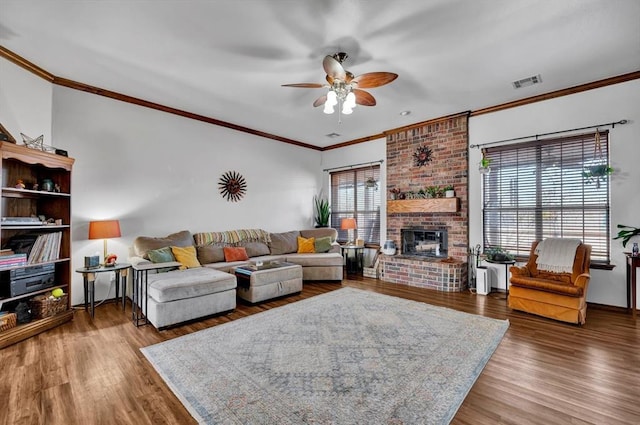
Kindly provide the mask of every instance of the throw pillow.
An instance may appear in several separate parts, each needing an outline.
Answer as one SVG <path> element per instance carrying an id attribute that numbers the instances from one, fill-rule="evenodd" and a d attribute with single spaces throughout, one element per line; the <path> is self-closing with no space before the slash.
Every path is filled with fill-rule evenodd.
<path id="1" fill-rule="evenodd" d="M 300 234 L 299 231 L 289 231 L 291 232 L 277 233 L 273 233 L 270 235 L 271 239 L 270 249 L 272 255 L 279 255 L 284 254 L 293 253 L 297 252 L 297 238 Z"/>
<path id="2" fill-rule="evenodd" d="M 324 253 L 329 252 L 332 247 L 331 237 L 322 237 L 320 238 L 316 238 L 315 241 L 315 252 L 320 253 Z"/>
<path id="3" fill-rule="evenodd" d="M 315 253 L 315 238 L 312 237 L 307 239 L 299 236 L 297 238 L 298 248 L 297 253 Z"/>
<path id="4" fill-rule="evenodd" d="M 184 247 L 172 246 L 171 250 L 176 260 L 183 265 L 179 268 L 182 270 L 189 268 L 194 268 L 201 267 L 201 265 L 197 258 L 196 252 L 196 248 L 193 246 Z"/>
<path id="5" fill-rule="evenodd" d="M 164 247 L 159 249 L 148 251 L 149 260 L 154 263 L 158 263 L 171 262 L 176 261 L 176 260 L 172 252 L 170 247 Z M 174 269 L 170 267 L 166 268 L 158 269 L 157 272 L 160 273 L 166 272 Z"/>
<path id="6" fill-rule="evenodd" d="M 267 244 L 262 242 L 248 242 L 243 245 L 245 248 L 249 257 L 255 257 L 262 256 L 270 254 L 270 250 Z"/>
<path id="7" fill-rule="evenodd" d="M 225 261 L 223 247 L 214 245 L 206 245 L 202 246 L 197 246 L 197 258 L 201 264 L 207 264 Z"/>
<path id="8" fill-rule="evenodd" d="M 226 262 L 243 261 L 249 260 L 246 249 L 243 247 L 223 247 Z"/>
<path id="9" fill-rule="evenodd" d="M 192 235 L 189 231 L 185 230 L 161 238 L 140 236 L 135 239 L 133 244 L 135 255 L 149 260 L 148 251 L 165 247 L 176 246 L 180 247 L 191 246 L 194 244 Z"/>

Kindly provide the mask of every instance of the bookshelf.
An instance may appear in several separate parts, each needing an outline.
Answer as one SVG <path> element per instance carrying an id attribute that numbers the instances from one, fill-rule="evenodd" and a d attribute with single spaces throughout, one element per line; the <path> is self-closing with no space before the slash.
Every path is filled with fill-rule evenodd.
<path id="1" fill-rule="evenodd" d="M 28 300 L 36 295 L 50 291 L 53 288 L 38 289 L 22 294 L 11 296 L 8 280 L 8 273 L 40 268 L 53 270 L 55 287 L 59 287 L 69 294 L 68 301 L 69 305 L 71 300 L 71 175 L 74 159 L 6 142 L 0 142 L 1 200 L 0 245 L 4 249 L 12 241 L 31 234 L 38 240 L 38 250 L 28 256 L 26 264 L 12 265 L 7 261 L 2 265 L 2 255 L 0 255 L 0 310 L 12 311 L 19 302 Z M 68 304 L 67 310 L 54 316 L 30 322 L 0 333 L 0 349 L 69 321 L 73 318 L 73 311 Z M 51 223 L 37 224 L 26 222 L 3 220 L 7 217 L 24 218 L 31 217 L 43 217 Z M 58 186 L 56 191 L 40 191 L 34 184 L 42 186 L 41 182 L 46 179 L 50 179 Z M 18 180 L 23 180 L 24 188 L 16 187 Z"/>

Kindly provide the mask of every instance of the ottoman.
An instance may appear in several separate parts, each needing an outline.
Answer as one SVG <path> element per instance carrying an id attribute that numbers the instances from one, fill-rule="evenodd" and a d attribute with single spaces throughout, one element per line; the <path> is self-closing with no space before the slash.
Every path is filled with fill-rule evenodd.
<path id="1" fill-rule="evenodd" d="M 251 303 L 255 303 L 269 299 L 300 292 L 303 286 L 303 273 L 301 265 L 283 262 L 274 262 L 259 266 L 252 265 L 235 267 L 234 272 L 236 276 L 238 285 L 236 293 L 238 297 Z"/>

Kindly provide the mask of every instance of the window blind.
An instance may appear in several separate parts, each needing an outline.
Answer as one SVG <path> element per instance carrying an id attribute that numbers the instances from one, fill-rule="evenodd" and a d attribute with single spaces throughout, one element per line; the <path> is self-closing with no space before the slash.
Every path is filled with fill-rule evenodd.
<path id="1" fill-rule="evenodd" d="M 367 243 L 380 244 L 380 204 L 381 200 L 380 179 L 380 165 L 371 167 L 360 168 L 331 172 L 331 227 L 338 229 L 338 240 L 345 243 L 348 239 L 348 230 L 340 230 L 341 218 L 356 218 L 357 228 L 354 232 L 354 238 L 361 238 Z M 369 187 L 374 185 L 370 182 L 375 182 L 376 187 Z"/>
<path id="2" fill-rule="evenodd" d="M 592 246 L 592 262 L 609 264 L 610 258 L 609 177 L 588 179 L 585 173 L 590 172 L 590 167 L 603 164 L 608 165 L 608 131 L 599 131 L 597 137 L 595 133 L 536 141 L 513 145 L 486 148 L 486 156 L 491 159 L 491 172 L 484 175 L 483 198 L 484 249 L 499 246 L 517 255 L 528 256 L 532 242 L 549 237 L 577 238 Z"/>

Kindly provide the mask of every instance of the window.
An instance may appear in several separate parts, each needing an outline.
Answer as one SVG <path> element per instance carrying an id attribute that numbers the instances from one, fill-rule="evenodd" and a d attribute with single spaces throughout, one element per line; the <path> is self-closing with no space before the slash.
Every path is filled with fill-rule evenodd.
<path id="1" fill-rule="evenodd" d="M 483 204 L 484 248 L 500 246 L 517 255 L 528 256 L 532 242 L 549 237 L 579 238 L 585 243 L 592 245 L 592 263 L 609 264 L 610 258 L 609 177 L 588 180 L 584 174 L 588 167 L 599 163 L 600 159 L 608 165 L 608 131 L 600 131 L 599 138 L 602 155 L 597 148 L 597 138 L 595 133 L 490 148 L 486 148 L 486 156 L 491 160 L 491 173 L 484 175 Z"/>
<path id="2" fill-rule="evenodd" d="M 348 231 L 340 229 L 341 218 L 356 218 L 357 228 L 354 232 L 354 238 L 361 238 L 367 243 L 380 244 L 380 199 L 382 190 L 380 190 L 380 166 L 370 167 L 331 172 L 331 227 L 338 229 L 338 240 L 343 242 L 348 240 Z"/>

